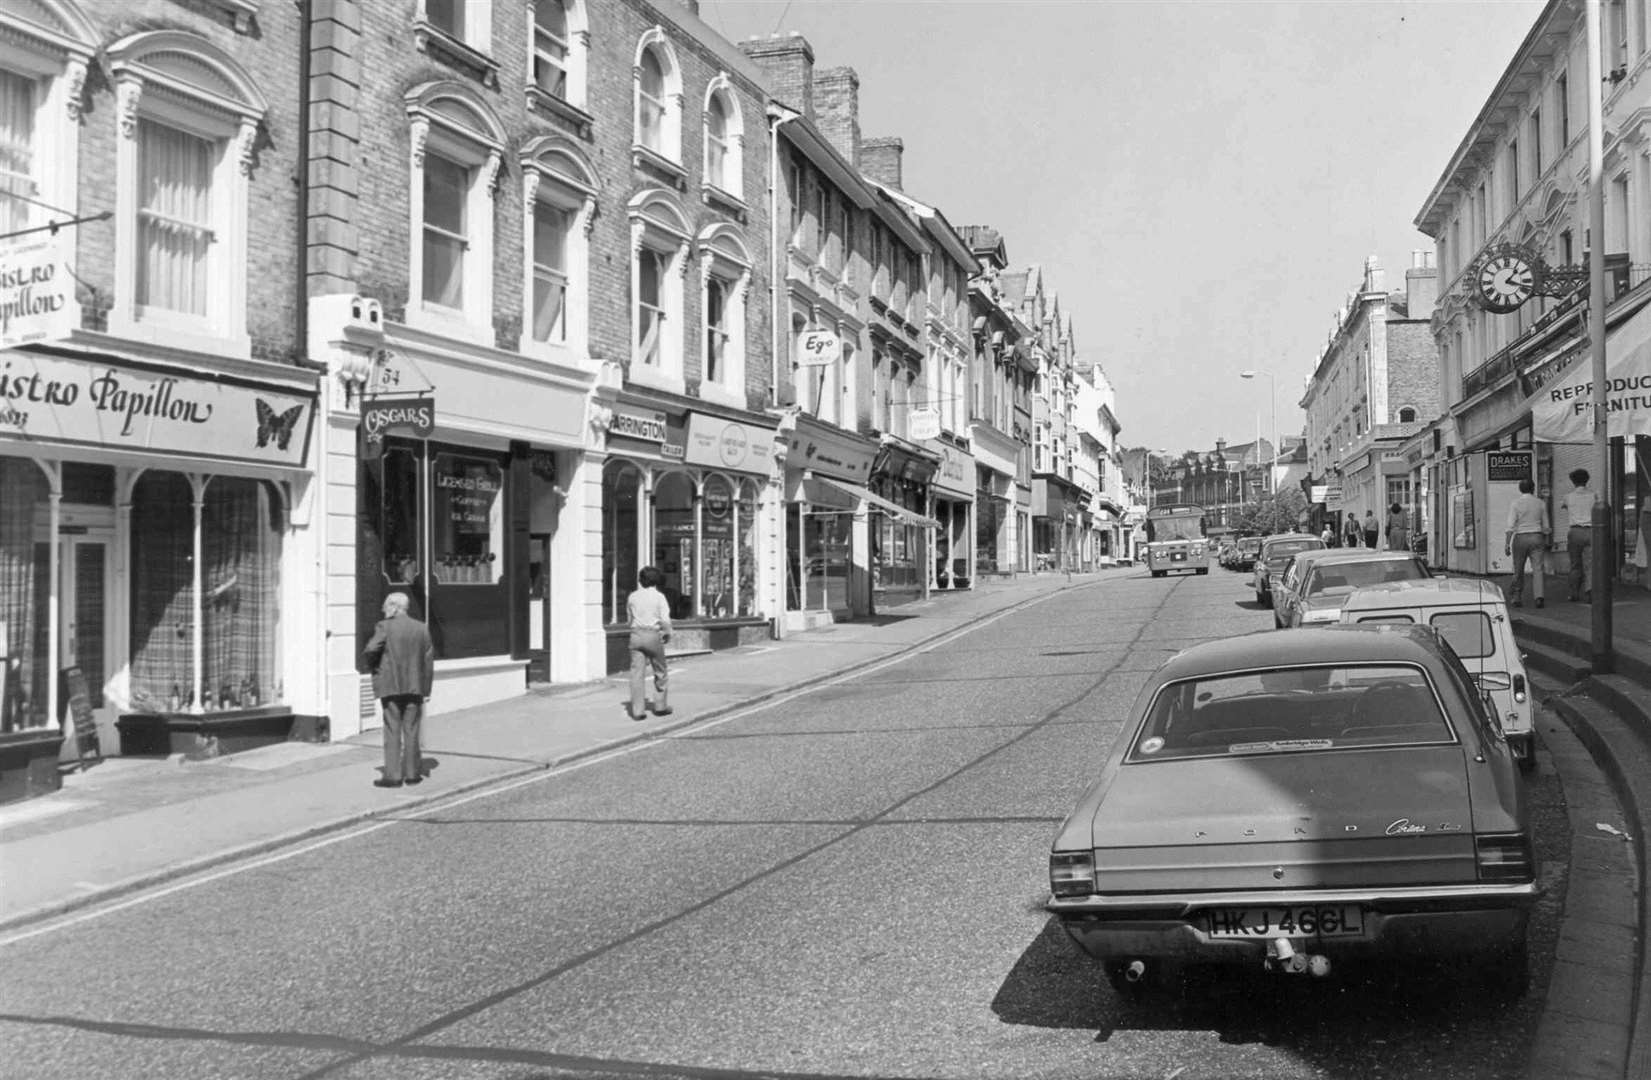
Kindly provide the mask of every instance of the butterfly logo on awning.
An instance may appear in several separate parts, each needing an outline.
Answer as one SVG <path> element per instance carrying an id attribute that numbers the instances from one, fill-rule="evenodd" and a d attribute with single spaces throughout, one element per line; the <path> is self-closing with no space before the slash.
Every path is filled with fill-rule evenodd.
<path id="1" fill-rule="evenodd" d="M 258 447 L 266 447 L 273 437 L 277 450 L 286 451 L 297 423 L 305 408 L 302 403 L 278 414 L 268 403 L 261 399 L 255 399 L 258 421 L 256 443 Z"/>

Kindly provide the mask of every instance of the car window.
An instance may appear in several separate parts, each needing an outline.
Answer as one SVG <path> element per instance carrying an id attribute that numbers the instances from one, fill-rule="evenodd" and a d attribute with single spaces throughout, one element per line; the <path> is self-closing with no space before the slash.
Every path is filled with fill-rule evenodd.
<path id="1" fill-rule="evenodd" d="M 1409 615 L 1399 614 L 1381 614 L 1363 617 L 1356 620 L 1361 624 L 1414 624 L 1414 620 Z"/>
<path id="2" fill-rule="evenodd" d="M 1415 666 L 1363 664 L 1306 666 L 1216 675 L 1168 683 L 1155 695 L 1126 761 L 1147 762 L 1179 758 L 1305 752 L 1454 743 L 1455 737 L 1426 673 Z"/>
<path id="3" fill-rule="evenodd" d="M 1322 567 L 1304 591 L 1309 595 L 1331 592 L 1347 592 L 1357 587 L 1391 581 L 1420 580 L 1426 576 L 1420 564 L 1413 559 L 1397 560 L 1375 560 L 1334 564 Z"/>
<path id="4" fill-rule="evenodd" d="M 1494 656 L 1496 652 L 1495 636 L 1489 615 L 1481 611 L 1467 612 L 1447 612 L 1434 615 L 1429 621 L 1461 659 L 1474 659 Z"/>
<path id="5" fill-rule="evenodd" d="M 1299 540 L 1279 541 L 1269 545 L 1266 549 L 1266 557 L 1273 558 L 1296 553 L 1300 551 L 1322 549 L 1325 545 L 1318 539 L 1304 539 Z"/>

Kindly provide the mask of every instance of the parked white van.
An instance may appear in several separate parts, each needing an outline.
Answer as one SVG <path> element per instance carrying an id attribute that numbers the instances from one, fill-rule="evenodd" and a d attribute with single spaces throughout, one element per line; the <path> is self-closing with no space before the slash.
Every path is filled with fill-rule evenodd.
<path id="1" fill-rule="evenodd" d="M 1496 583 L 1475 578 L 1437 577 L 1420 580 L 1388 582 L 1357 588 L 1348 596 L 1340 611 L 1343 624 L 1404 623 L 1430 626 L 1439 631 L 1495 705 L 1507 739 L 1522 768 L 1534 767 L 1534 711 L 1524 660 L 1516 643 L 1503 592 Z"/>

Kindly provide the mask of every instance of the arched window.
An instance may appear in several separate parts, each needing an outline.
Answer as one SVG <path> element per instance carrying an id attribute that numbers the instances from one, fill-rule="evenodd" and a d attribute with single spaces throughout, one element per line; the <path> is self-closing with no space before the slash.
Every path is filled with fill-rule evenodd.
<path id="1" fill-rule="evenodd" d="M 587 64 L 590 39 L 583 0 L 535 0 L 529 5 L 530 41 L 528 106 L 588 121 L 581 113 L 587 106 Z"/>
<path id="2" fill-rule="evenodd" d="M 737 517 L 736 485 L 726 477 L 714 474 L 705 477 L 702 498 L 703 593 L 699 614 L 709 618 L 731 617 L 737 612 L 736 545 L 739 523 Z"/>
<path id="3" fill-rule="evenodd" d="M 85 81 L 100 35 L 71 0 L 37 0 L 29 20 L 7 11 L 0 11 L 0 36 L 5 40 L 4 67 L 0 77 L 0 201 L 0 231 L 10 232 L 46 223 L 49 209 L 77 205 L 80 119 Z"/>
<path id="4" fill-rule="evenodd" d="M 528 142 L 521 162 L 524 186 L 525 258 L 523 351 L 568 360 L 588 354 L 589 266 L 589 230 L 596 207 L 595 173 L 579 148 L 558 137 L 544 137 Z"/>
<path id="5" fill-rule="evenodd" d="M 410 132 L 410 279 L 418 290 L 408 301 L 407 322 L 427 330 L 491 345 L 495 342 L 492 321 L 493 214 L 491 201 L 502 165 L 505 131 L 481 95 L 467 85 L 456 82 L 423 83 L 405 95 Z"/>
<path id="6" fill-rule="evenodd" d="M 110 332 L 185 345 L 193 337 L 200 349 L 251 355 L 246 316 L 249 180 L 257 163 L 256 139 L 268 107 L 262 92 L 235 61 L 202 36 L 164 29 L 131 35 L 107 50 L 109 71 L 116 90 L 119 131 L 116 148 L 116 303 L 109 316 Z"/>
<path id="7" fill-rule="evenodd" d="M 686 473 L 672 472 L 657 478 L 653 492 L 652 562 L 662 573 L 664 580 L 661 591 L 669 602 L 672 618 L 686 618 L 694 614 L 696 594 L 694 578 L 697 560 L 695 518 L 696 491 L 693 478 Z"/>
<path id="8" fill-rule="evenodd" d="M 674 173 L 680 173 L 682 92 L 680 71 L 669 42 L 661 28 L 654 27 L 643 34 L 638 46 L 633 73 L 635 107 L 634 142 L 639 155 L 651 155 L 654 164 L 665 164 Z"/>
<path id="9" fill-rule="evenodd" d="M 743 408 L 745 404 L 746 346 L 746 305 L 751 278 L 751 258 L 738 229 L 726 224 L 716 224 L 702 231 L 697 240 L 701 269 L 701 311 L 704 322 L 703 345 L 701 352 L 701 393 L 705 397 Z"/>
<path id="10" fill-rule="evenodd" d="M 758 482 L 746 480 L 737 484 L 738 498 L 735 509 L 736 521 L 737 562 L 735 567 L 737 607 L 735 614 L 742 616 L 754 615 L 757 611 L 756 588 L 757 556 L 755 539 Z"/>
<path id="11" fill-rule="evenodd" d="M 640 543 L 640 501 L 643 478 L 640 469 L 632 463 L 621 460 L 609 460 L 603 470 L 602 537 L 603 549 L 603 622 L 610 625 L 624 621 L 626 614 L 625 600 L 637 586 Z"/>
<path id="12" fill-rule="evenodd" d="M 703 178 L 708 194 L 716 192 L 740 201 L 744 197 L 743 172 L 744 120 L 733 85 L 726 73 L 719 73 L 708 88 L 704 110 L 704 165 Z"/>
<path id="13" fill-rule="evenodd" d="M 631 283 L 633 338 L 630 378 L 680 393 L 685 385 L 683 367 L 684 329 L 683 279 L 687 269 L 689 232 L 687 223 L 676 197 L 661 189 L 648 189 L 633 197 L 628 209 L 632 233 Z"/>
<path id="14" fill-rule="evenodd" d="M 1399 422 L 1404 423 L 1415 422 L 1417 415 L 1416 410 L 1411 407 L 1404 407 L 1399 410 L 1398 417 Z"/>

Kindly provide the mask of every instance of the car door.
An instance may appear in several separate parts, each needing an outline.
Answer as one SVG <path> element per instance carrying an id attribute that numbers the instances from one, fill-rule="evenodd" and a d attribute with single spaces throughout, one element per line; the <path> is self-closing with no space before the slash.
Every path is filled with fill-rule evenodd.
<path id="1" fill-rule="evenodd" d="M 1293 594 L 1293 590 L 1299 576 L 1298 563 L 1293 556 L 1281 570 L 1276 580 L 1271 583 L 1276 626 L 1289 626 L 1289 614 Z"/>

